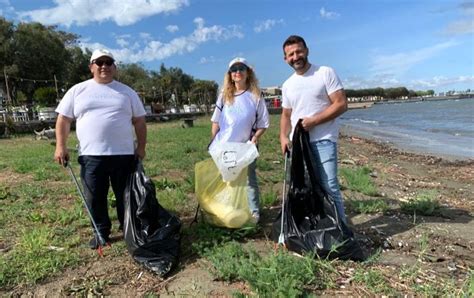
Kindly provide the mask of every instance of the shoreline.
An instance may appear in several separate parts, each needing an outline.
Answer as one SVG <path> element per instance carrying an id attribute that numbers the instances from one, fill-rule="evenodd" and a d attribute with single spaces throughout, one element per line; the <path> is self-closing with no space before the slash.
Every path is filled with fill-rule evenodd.
<path id="1" fill-rule="evenodd" d="M 353 138 L 362 140 L 370 145 L 382 148 L 386 151 L 387 150 L 395 152 L 401 155 L 412 155 L 438 162 L 457 164 L 470 164 L 474 165 L 474 157 L 470 158 L 468 157 L 449 154 L 443 154 L 439 153 L 427 152 L 421 150 L 414 147 L 409 148 L 386 140 L 358 132 L 353 128 L 346 125 L 341 125 L 340 129 L 340 133 L 341 139 L 349 139 Z"/>

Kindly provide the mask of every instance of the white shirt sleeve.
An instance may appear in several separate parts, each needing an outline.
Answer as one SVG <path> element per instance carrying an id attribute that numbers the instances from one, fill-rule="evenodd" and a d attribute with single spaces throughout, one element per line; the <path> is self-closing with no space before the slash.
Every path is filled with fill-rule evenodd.
<path id="1" fill-rule="evenodd" d="M 135 91 L 131 90 L 130 89 L 129 95 L 131 100 L 132 110 L 132 117 L 140 117 L 146 115 L 146 112 L 144 108 L 143 104 L 140 99 L 138 95 Z"/>
<path id="2" fill-rule="evenodd" d="M 284 84 L 282 87 L 282 107 L 288 109 L 292 109 L 291 104 L 287 96 L 287 89 Z"/>
<path id="3" fill-rule="evenodd" d="M 74 119 L 74 105 L 75 89 L 73 86 L 72 88 L 68 90 L 61 100 L 55 111 L 59 114 Z"/>
<path id="4" fill-rule="evenodd" d="M 328 96 L 329 95 L 339 90 L 343 89 L 343 86 L 341 81 L 333 69 L 329 67 L 326 67 L 327 71 L 325 73 L 325 78 L 326 82 L 325 83 Z"/>
<path id="5" fill-rule="evenodd" d="M 219 120 L 222 110 L 224 106 L 222 98 L 222 95 L 220 95 L 217 100 L 216 102 L 216 106 L 212 116 L 211 119 L 212 122 L 219 122 Z"/>
<path id="6" fill-rule="evenodd" d="M 269 115 L 268 110 L 265 103 L 265 100 L 260 98 L 257 103 L 257 119 L 256 128 L 268 128 L 269 126 Z"/>

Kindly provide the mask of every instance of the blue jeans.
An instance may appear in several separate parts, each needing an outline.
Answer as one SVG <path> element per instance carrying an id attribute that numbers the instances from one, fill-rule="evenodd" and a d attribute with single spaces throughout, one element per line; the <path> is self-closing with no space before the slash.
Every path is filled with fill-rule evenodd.
<path id="1" fill-rule="evenodd" d="M 259 190 L 257 177 L 256 172 L 256 165 L 257 161 L 255 159 L 248 167 L 248 179 L 247 183 L 248 187 L 248 202 L 249 208 L 251 213 L 255 213 L 253 212 L 259 213 Z"/>
<path id="2" fill-rule="evenodd" d="M 337 143 L 327 140 L 321 140 L 310 143 L 312 152 L 315 159 L 317 172 L 319 175 L 323 189 L 329 194 L 334 201 L 339 218 L 345 223 L 347 223 L 342 195 L 341 193 L 337 176 Z"/>
<path id="3" fill-rule="evenodd" d="M 108 212 L 108 205 L 107 198 L 110 184 L 111 184 L 116 200 L 117 217 L 121 226 L 123 226 L 124 216 L 124 192 L 128 176 L 134 170 L 135 159 L 134 155 L 91 156 L 90 156 L 87 155 L 83 156 L 79 156 L 78 161 L 81 166 L 81 181 L 83 186 L 85 198 L 94 220 L 101 235 L 106 238 L 110 235 L 111 223 Z"/>

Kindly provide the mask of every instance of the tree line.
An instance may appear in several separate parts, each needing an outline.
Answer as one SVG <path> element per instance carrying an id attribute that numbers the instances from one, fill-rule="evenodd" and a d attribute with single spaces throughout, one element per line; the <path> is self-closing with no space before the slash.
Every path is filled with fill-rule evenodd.
<path id="1" fill-rule="evenodd" d="M 13 105 L 33 105 L 54 106 L 70 87 L 92 77 L 88 68 L 91 49 L 82 50 L 78 44 L 80 36 L 75 34 L 59 30 L 56 26 L 47 26 L 34 22 L 29 23 L 23 22 L 15 24 L 0 16 L 0 76 L 3 89 L 8 95 Z M 213 81 L 196 79 L 185 73 L 178 67 L 167 68 L 162 63 L 159 70 L 147 70 L 140 63 L 125 64 L 119 63 L 118 68 L 117 79 L 135 89 L 145 103 L 159 103 L 165 106 L 176 106 L 186 104 L 210 104 L 214 102 L 217 96 L 218 84 Z"/>
<path id="2" fill-rule="evenodd" d="M 56 26 L 47 26 L 34 22 L 29 23 L 23 22 L 15 24 L 0 16 L 0 70 L 0 76 L 3 90 L 7 91 L 13 105 L 25 104 L 32 105 L 54 106 L 57 102 L 71 86 L 92 77 L 88 68 L 91 50 L 87 49 L 83 50 L 78 46 L 79 36 L 75 34 L 59 30 Z M 167 68 L 162 63 L 159 70 L 147 70 L 140 63 L 118 64 L 117 79 L 135 89 L 145 103 L 158 103 L 164 106 L 179 106 L 185 104 L 212 104 L 216 99 L 219 85 L 214 81 L 195 79 L 178 67 Z M 375 88 L 354 90 L 346 89 L 347 96 L 363 100 L 372 97 L 379 99 L 398 98 L 435 95 L 433 90 L 421 91 L 409 90 L 405 87 L 385 88 Z"/>
<path id="3" fill-rule="evenodd" d="M 409 90 L 405 87 L 385 88 L 378 87 L 378 88 L 359 89 L 355 90 L 351 89 L 346 89 L 346 94 L 348 98 L 357 98 L 362 100 L 371 98 L 375 98 L 379 100 L 384 99 L 408 98 L 412 97 L 431 96 L 435 94 L 434 90 L 418 91 L 413 90 Z"/>

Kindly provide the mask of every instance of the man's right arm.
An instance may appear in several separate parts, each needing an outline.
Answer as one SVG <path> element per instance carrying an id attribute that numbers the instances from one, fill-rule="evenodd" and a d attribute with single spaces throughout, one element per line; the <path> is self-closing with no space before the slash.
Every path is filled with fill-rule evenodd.
<path id="1" fill-rule="evenodd" d="M 280 122 L 280 139 L 281 149 L 284 156 L 285 152 L 290 149 L 289 145 L 290 147 L 289 134 L 291 130 L 291 117 L 292 109 L 282 108 L 282 110 Z"/>
<path id="2" fill-rule="evenodd" d="M 67 117 L 63 115 L 59 114 L 57 120 L 55 128 L 56 138 L 56 148 L 54 157 L 57 162 L 62 165 L 69 160 L 69 153 L 67 147 L 67 140 L 70 130 L 71 123 L 73 119 Z"/>

